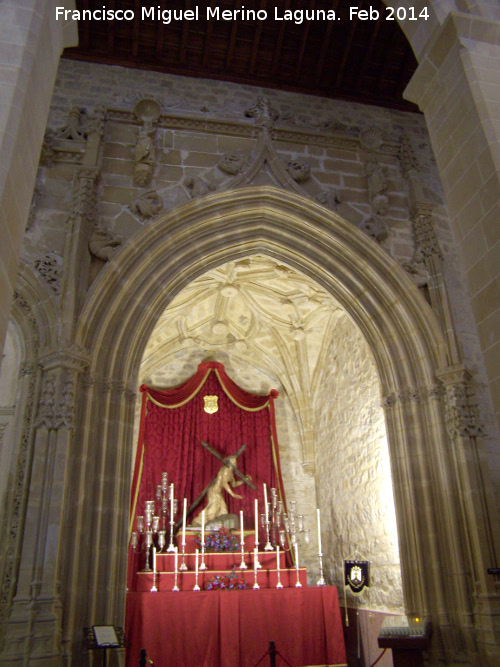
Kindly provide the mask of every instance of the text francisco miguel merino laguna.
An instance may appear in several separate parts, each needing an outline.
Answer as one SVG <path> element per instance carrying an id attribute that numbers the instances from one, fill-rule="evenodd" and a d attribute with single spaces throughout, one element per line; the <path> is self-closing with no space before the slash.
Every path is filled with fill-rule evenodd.
<path id="1" fill-rule="evenodd" d="M 273 13 L 263 9 L 247 9 L 243 6 L 235 10 L 223 9 L 217 6 L 206 6 L 201 8 L 197 5 L 192 9 L 163 9 L 159 6 L 141 7 L 141 20 L 147 20 L 160 21 L 164 24 L 169 24 L 175 21 L 196 21 L 200 19 L 231 21 L 236 19 L 246 21 L 264 21 L 271 18 L 277 21 L 292 21 L 299 25 L 304 21 L 329 21 L 340 20 L 339 13 L 334 10 L 309 9 L 305 10 L 290 10 L 280 11 L 276 6 Z M 131 21 L 135 19 L 135 11 L 131 9 L 108 9 L 104 4 L 102 8 L 90 10 L 69 10 L 61 6 L 56 6 L 56 20 L 97 21 Z M 348 19 L 375 20 L 379 19 L 379 12 L 371 6 L 368 10 L 362 10 L 356 6 L 351 6 L 349 10 Z"/>

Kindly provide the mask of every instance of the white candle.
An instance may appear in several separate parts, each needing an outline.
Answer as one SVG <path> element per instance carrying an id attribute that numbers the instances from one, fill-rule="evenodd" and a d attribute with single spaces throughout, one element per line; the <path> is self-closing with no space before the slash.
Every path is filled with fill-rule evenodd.
<path id="1" fill-rule="evenodd" d="M 297 572 L 299 569 L 299 561 L 298 550 L 298 546 L 296 542 L 294 546 L 295 550 L 295 556 L 296 566 Z"/>
<path id="2" fill-rule="evenodd" d="M 174 548 L 174 569 L 176 575 L 178 571 L 178 548 L 176 545 Z"/>
<path id="3" fill-rule="evenodd" d="M 263 485 L 264 497 L 265 513 L 265 517 L 266 523 L 268 520 L 268 508 L 267 491 L 267 487 L 265 483 Z"/>
<path id="4" fill-rule="evenodd" d="M 257 570 L 258 552 L 258 549 L 256 548 L 254 548 L 254 571 L 256 574 Z"/>
<path id="5" fill-rule="evenodd" d="M 318 554 L 322 554 L 321 534 L 320 515 L 320 510 L 321 509 L 317 508 L 317 517 L 318 537 Z"/>
<path id="6" fill-rule="evenodd" d="M 156 571 L 156 549 L 153 545 L 153 572 L 155 575 Z"/>
<path id="7" fill-rule="evenodd" d="M 279 574 L 280 570 L 280 551 L 279 544 L 276 548 L 277 560 L 277 571 Z"/>
<path id="8" fill-rule="evenodd" d="M 244 548 L 244 536 L 243 517 L 243 510 L 240 510 L 240 523 L 241 543 L 243 550 Z"/>
<path id="9" fill-rule="evenodd" d="M 195 551 L 195 570 L 196 580 L 197 582 L 198 572 L 198 561 L 199 551 L 197 548 Z"/>
<path id="10" fill-rule="evenodd" d="M 187 504 L 187 500 L 188 499 L 184 498 L 183 503 L 183 512 L 182 533 L 182 545 L 184 545 L 185 547 L 186 541 L 185 537 L 186 527 L 186 522 Z"/>
<path id="11" fill-rule="evenodd" d="M 259 499 L 255 498 L 254 503 L 255 524 L 255 538 L 254 542 L 256 546 L 257 545 L 259 541 L 258 534 L 258 524 L 259 526 L 258 517 L 258 500 Z"/>
<path id="12" fill-rule="evenodd" d="M 202 512 L 201 537 L 201 542 L 202 552 L 204 552 L 205 534 L 205 510 L 204 508 Z"/>
<path id="13" fill-rule="evenodd" d="M 170 487 L 170 520 L 173 521 L 174 519 L 174 484 L 172 483 Z"/>

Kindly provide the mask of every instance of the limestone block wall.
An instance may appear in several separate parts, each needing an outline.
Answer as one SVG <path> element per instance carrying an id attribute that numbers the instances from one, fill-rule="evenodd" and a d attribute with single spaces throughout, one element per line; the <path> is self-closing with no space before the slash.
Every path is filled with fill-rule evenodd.
<path id="1" fill-rule="evenodd" d="M 338 335 L 331 345 L 321 393 L 316 396 L 317 432 L 316 456 L 318 500 L 324 522 L 323 547 L 327 577 L 342 590 L 342 560 L 357 551 L 371 562 L 372 587 L 360 599 L 360 605 L 368 609 L 401 613 L 403 602 L 398 543 L 390 465 L 383 413 L 380 402 L 380 391 L 375 366 L 365 341 L 356 326 L 345 316 L 337 322 Z"/>

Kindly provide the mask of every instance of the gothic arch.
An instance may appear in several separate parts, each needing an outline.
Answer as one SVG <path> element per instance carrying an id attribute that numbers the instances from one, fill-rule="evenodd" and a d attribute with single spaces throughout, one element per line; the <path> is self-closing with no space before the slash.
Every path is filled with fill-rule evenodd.
<path id="1" fill-rule="evenodd" d="M 81 511 L 74 513 L 73 536 L 88 534 L 90 520 L 95 527 L 95 548 L 113 541 L 113 558 L 74 565 L 74 571 L 91 580 L 94 594 L 87 612 L 105 618 L 108 611 L 122 609 L 123 597 L 119 585 L 110 587 L 110 582 L 124 581 L 126 561 L 126 527 L 130 476 L 135 383 L 144 347 L 156 321 L 176 293 L 197 276 L 222 263 L 258 252 L 274 257 L 311 276 L 337 299 L 360 327 L 374 355 L 383 391 L 397 515 L 406 610 L 434 617 L 452 625 L 461 584 L 452 584 L 440 546 L 445 539 L 458 562 L 463 563 L 461 526 L 449 490 L 454 484 L 436 372 L 446 365 L 445 343 L 433 312 L 403 270 L 367 236 L 335 214 L 297 195 L 270 187 L 250 187 L 197 199 L 165 214 L 141 231 L 104 270 L 92 287 L 78 324 L 77 342 L 90 352 L 90 379 L 82 389 L 81 435 L 68 484 L 85 484 L 87 511 L 93 503 L 107 508 L 115 516 L 111 537 L 99 513 Z M 75 595 L 73 613 L 84 608 Z M 437 502 L 442 509 L 441 516 L 433 512 Z"/>

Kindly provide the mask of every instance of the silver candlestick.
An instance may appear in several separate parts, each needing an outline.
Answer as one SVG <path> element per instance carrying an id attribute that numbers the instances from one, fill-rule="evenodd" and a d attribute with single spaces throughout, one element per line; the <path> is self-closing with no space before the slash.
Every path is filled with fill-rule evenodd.
<path id="1" fill-rule="evenodd" d="M 324 554 L 320 553 L 318 555 L 319 559 L 320 569 L 320 577 L 317 583 L 317 586 L 326 586 L 326 582 L 324 578 L 323 567 L 323 555 Z"/>
<path id="2" fill-rule="evenodd" d="M 185 543 L 182 543 L 182 562 L 179 568 L 180 571 L 184 571 L 188 570 L 187 564 L 185 562 Z"/>

